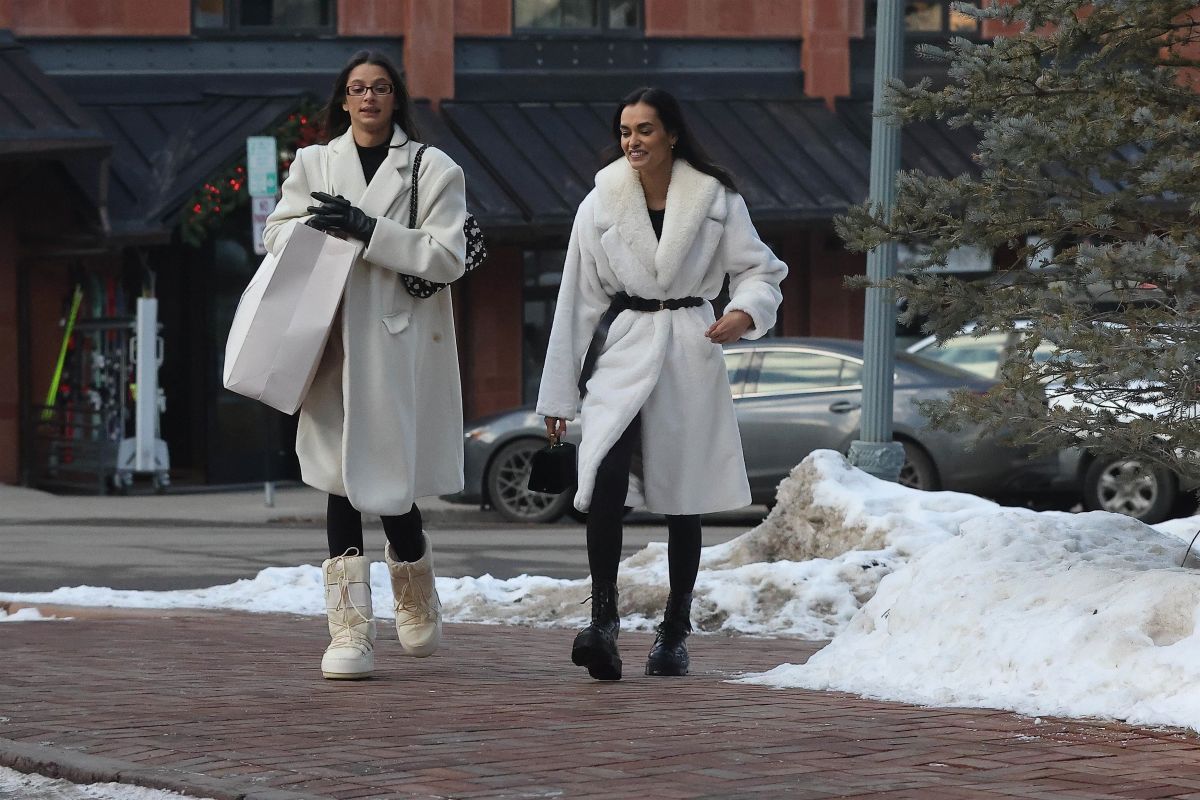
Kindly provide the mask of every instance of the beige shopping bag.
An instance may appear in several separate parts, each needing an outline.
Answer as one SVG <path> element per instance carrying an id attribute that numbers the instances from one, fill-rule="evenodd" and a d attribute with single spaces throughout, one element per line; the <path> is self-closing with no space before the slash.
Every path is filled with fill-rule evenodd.
<path id="1" fill-rule="evenodd" d="M 297 412 L 310 386 L 322 354 L 351 268 L 362 245 L 334 237 L 298 222 L 279 257 L 267 255 L 241 297 L 226 343 L 223 383 L 226 388 L 289 414 Z"/>

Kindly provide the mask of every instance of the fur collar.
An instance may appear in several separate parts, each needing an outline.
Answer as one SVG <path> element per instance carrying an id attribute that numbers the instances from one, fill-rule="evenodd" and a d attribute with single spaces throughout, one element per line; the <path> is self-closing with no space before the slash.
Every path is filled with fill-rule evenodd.
<path id="1" fill-rule="evenodd" d="M 596 177 L 599 205 L 611 219 L 611 224 L 664 292 L 671 286 L 705 218 L 717 213 L 712 207 L 723 196 L 723 185 L 716 179 L 695 169 L 685 159 L 676 159 L 673 165 L 667 199 L 661 240 L 656 238 L 649 217 L 644 193 L 637 174 L 623 157 L 601 170 Z"/>

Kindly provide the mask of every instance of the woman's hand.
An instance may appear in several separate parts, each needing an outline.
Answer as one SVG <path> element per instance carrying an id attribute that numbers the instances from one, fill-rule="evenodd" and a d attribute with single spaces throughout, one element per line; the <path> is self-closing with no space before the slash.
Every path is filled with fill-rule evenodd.
<path id="1" fill-rule="evenodd" d="M 562 440 L 565 436 L 567 431 L 567 420 L 563 418 L 551 417 L 545 417 L 547 436 L 552 444 Z"/>
<path id="2" fill-rule="evenodd" d="M 307 211 L 314 215 L 306 224 L 326 232 L 336 232 L 355 237 L 365 244 L 369 244 L 377 221 L 366 214 L 343 197 L 339 195 L 335 197 L 323 192 L 312 192 L 311 196 L 323 205 L 308 207 Z"/>
<path id="3" fill-rule="evenodd" d="M 705 336 L 717 344 L 725 344 L 738 341 L 745 333 L 753 327 L 753 320 L 749 314 L 740 310 L 734 310 L 725 314 L 706 330 Z"/>

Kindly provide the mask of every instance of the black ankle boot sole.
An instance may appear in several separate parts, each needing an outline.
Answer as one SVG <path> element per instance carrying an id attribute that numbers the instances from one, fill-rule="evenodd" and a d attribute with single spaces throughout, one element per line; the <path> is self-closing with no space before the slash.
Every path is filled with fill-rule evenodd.
<path id="1" fill-rule="evenodd" d="M 597 680 L 608 681 L 620 680 L 622 673 L 622 662 L 615 645 L 599 634 L 586 629 L 576 636 L 572 649 L 572 662 L 577 665 L 586 667 L 591 677 Z"/>
<path id="2" fill-rule="evenodd" d="M 685 663 L 681 664 L 673 660 L 648 660 L 645 669 L 645 675 L 650 676 L 659 676 L 680 677 L 688 675 L 689 664 Z"/>

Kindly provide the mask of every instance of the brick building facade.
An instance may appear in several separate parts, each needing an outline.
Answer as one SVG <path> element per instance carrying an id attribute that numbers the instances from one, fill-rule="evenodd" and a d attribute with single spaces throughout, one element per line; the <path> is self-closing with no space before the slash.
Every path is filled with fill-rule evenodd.
<path id="1" fill-rule="evenodd" d="M 859 0 L 292 0 L 0 0 L 0 68 L 9 70 L 0 93 L 9 111 L 0 114 L 0 374 L 13 377 L 0 383 L 0 482 L 38 482 L 43 470 L 33 430 L 57 364 L 64 316 L 75 285 L 108 295 L 85 304 L 84 316 L 128 313 L 133 297 L 151 292 L 159 298 L 165 350 L 161 376 L 167 402 L 161 425 L 178 479 L 223 484 L 290 475 L 290 422 L 220 389 L 220 358 L 231 312 L 254 264 L 247 211 L 236 212 L 197 249 L 179 235 L 188 196 L 243 155 L 244 136 L 269 131 L 307 96 L 320 101 L 347 54 L 365 47 L 384 50 L 402 64 L 426 139 L 446 150 L 465 167 L 472 210 L 485 226 L 492 255 L 486 267 L 454 288 L 468 418 L 530 402 L 573 210 L 590 186 L 615 100 L 637 85 L 660 85 L 679 94 L 702 142 L 738 178 L 762 234 L 790 266 L 777 334 L 859 337 L 863 298 L 843 288 L 844 277 L 864 271 L 864 257 L 844 252 L 832 229 L 831 217 L 866 197 L 874 2 Z M 970 143 L 940 129 L 905 132 L 905 163 L 950 175 L 969 167 Z M 987 35 L 952 15 L 947 2 L 908 3 L 912 36 Z"/>

